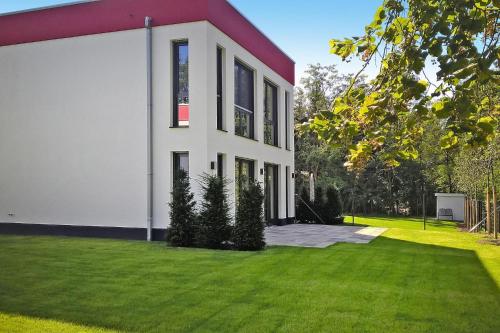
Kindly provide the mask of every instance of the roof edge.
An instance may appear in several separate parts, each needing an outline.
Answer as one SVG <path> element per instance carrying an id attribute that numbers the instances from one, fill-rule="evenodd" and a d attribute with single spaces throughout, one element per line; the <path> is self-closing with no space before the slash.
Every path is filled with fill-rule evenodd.
<path id="1" fill-rule="evenodd" d="M 153 16 L 153 26 L 161 26 L 202 21 L 208 21 L 248 51 L 291 84 L 295 86 L 295 61 L 288 55 L 227 0 L 80 0 L 73 2 L 52 6 L 35 8 L 27 10 L 0 14 L 0 47 L 59 39 L 144 28 L 144 17 Z"/>
<path id="2" fill-rule="evenodd" d="M 289 55 L 280 47 L 266 34 L 259 28 L 245 15 L 236 7 L 232 4 L 230 0 L 226 0 L 227 2 L 232 8 L 235 11 L 251 25 L 270 42 L 278 49 L 290 60 L 295 64 L 296 64 L 295 60 Z M 99 0 L 95 0 L 93 1 L 97 1 Z"/>
<path id="3" fill-rule="evenodd" d="M 72 6 L 77 5 L 100 1 L 101 0 L 79 0 L 81 1 L 76 1 L 64 3 L 53 5 L 38 7 L 22 10 L 0 13 L 0 17 L 5 16 L 9 16 L 13 15 L 29 13 L 33 12 L 46 10 L 59 8 L 62 7 Z"/>

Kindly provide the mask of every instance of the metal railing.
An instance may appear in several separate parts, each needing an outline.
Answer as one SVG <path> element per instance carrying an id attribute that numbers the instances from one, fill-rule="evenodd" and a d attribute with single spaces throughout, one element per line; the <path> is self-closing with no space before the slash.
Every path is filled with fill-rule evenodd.
<path id="1" fill-rule="evenodd" d="M 297 198 L 314 214 L 323 224 L 326 224 L 324 220 L 308 205 L 306 201 L 301 198 L 301 196 L 297 194 L 296 197 Z"/>
<path id="2" fill-rule="evenodd" d="M 487 217 L 484 217 L 484 218 L 470 229 L 469 232 L 473 232 L 477 230 L 480 226 L 484 225 L 483 227 L 486 229 L 486 225 L 485 224 L 487 219 Z M 495 211 L 492 213 L 495 214 L 500 211 L 500 207 L 498 207 L 495 213 Z"/>

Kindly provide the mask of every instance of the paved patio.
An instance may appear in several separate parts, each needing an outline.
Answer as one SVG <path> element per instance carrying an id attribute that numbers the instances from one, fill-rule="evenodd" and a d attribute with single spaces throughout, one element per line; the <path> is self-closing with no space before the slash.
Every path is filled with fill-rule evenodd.
<path id="1" fill-rule="evenodd" d="M 272 226 L 265 229 L 265 236 L 267 245 L 276 245 L 289 246 L 306 247 L 325 248 L 335 243 L 342 242 L 364 244 L 368 243 L 380 235 L 387 230 L 386 228 L 368 227 L 326 225 L 302 224 L 292 224 L 283 226 Z"/>

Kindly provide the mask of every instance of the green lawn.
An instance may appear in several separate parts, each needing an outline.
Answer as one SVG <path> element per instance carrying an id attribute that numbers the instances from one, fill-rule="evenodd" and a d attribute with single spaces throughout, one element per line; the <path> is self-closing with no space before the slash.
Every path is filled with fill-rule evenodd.
<path id="1" fill-rule="evenodd" d="M 390 227 L 388 231 L 370 244 L 339 244 L 323 249 L 274 247 L 258 253 L 244 253 L 189 249 L 170 249 L 159 243 L 154 243 L 65 238 L 0 236 L 0 332 L 198 332 L 500 332 L 498 313 L 500 306 L 500 247 L 477 243 L 480 236 L 458 232 L 452 223 L 431 223 L 427 231 L 421 230 L 421 221 L 412 219 L 360 218 L 356 222 L 360 224 Z"/>

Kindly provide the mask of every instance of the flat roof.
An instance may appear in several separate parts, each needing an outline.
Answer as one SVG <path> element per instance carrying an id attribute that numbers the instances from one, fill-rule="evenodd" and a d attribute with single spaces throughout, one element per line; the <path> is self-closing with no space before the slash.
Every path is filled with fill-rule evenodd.
<path id="1" fill-rule="evenodd" d="M 57 4 L 53 5 L 37 7 L 21 10 L 8 12 L 0 13 L 0 17 L 2 16 L 6 16 L 31 12 L 54 8 L 63 7 L 81 4 L 96 1 L 101 1 L 99 0 L 83 0 L 79 1 L 75 1 Z"/>
<path id="2" fill-rule="evenodd" d="M 465 194 L 459 193 L 435 193 L 435 196 L 438 197 L 465 197 Z"/>
<path id="3" fill-rule="evenodd" d="M 208 21 L 294 86 L 295 82 L 295 64 L 293 60 L 231 4 L 225 0 L 87 0 L 27 10 L 0 14 L 0 46 L 4 46 L 111 32 L 144 28 L 144 19 L 147 15 L 153 18 L 153 26 L 157 26 L 202 21 Z"/>

